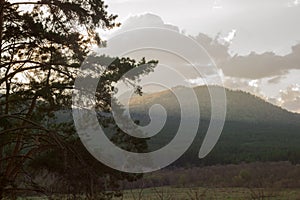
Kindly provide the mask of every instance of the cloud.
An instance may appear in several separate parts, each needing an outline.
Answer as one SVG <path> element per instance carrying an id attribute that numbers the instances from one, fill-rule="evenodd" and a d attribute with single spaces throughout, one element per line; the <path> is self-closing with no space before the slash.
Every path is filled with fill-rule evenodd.
<path id="1" fill-rule="evenodd" d="M 281 91 L 280 94 L 279 102 L 281 106 L 291 111 L 297 112 L 300 113 L 300 85 L 296 84 L 290 86 L 285 90 Z"/>
<path id="2" fill-rule="evenodd" d="M 283 76 L 277 76 L 273 77 L 267 80 L 267 83 L 272 84 L 276 84 L 280 83 L 280 81 L 285 77 Z"/>
<path id="3" fill-rule="evenodd" d="M 129 17 L 123 24 L 122 26 L 122 30 L 129 30 L 139 28 L 151 27 L 160 28 L 165 28 L 179 32 L 179 28 L 176 26 L 172 26 L 174 25 L 164 23 L 164 22 L 161 17 L 151 13 L 147 13 L 139 15 Z"/>
<path id="4" fill-rule="evenodd" d="M 248 92 L 253 94 L 262 98 L 266 98 L 265 97 L 262 93 L 260 88 L 261 82 L 261 80 L 254 80 L 235 78 L 229 77 L 225 77 L 224 82 L 224 86 L 231 89 L 236 90 L 240 90 Z"/>
<path id="5" fill-rule="evenodd" d="M 229 48 L 229 43 L 220 41 L 221 35 L 219 34 L 214 38 L 212 38 L 202 33 L 200 33 L 195 37 L 193 37 L 207 52 L 217 65 L 219 67 L 218 65 L 230 59 Z"/>
<path id="6" fill-rule="evenodd" d="M 220 85 L 221 83 L 220 77 L 222 76 L 221 74 L 222 72 L 220 71 L 216 74 L 211 74 L 207 76 L 204 77 L 206 78 L 200 77 L 188 79 L 185 80 L 186 84 L 187 82 L 189 86 L 193 86 L 206 85 Z"/>
<path id="7" fill-rule="evenodd" d="M 232 43 L 232 40 L 235 38 L 236 34 L 236 30 L 234 29 L 230 31 L 227 36 L 223 38 L 224 41 L 228 43 Z"/>
<path id="8" fill-rule="evenodd" d="M 300 44 L 294 45 L 291 49 L 291 53 L 284 56 L 277 55 L 272 52 L 267 52 L 260 54 L 253 52 L 248 55 L 244 56 L 235 55 L 233 56 L 230 55 L 229 50 L 232 40 L 236 34 L 236 30 L 234 29 L 229 32 L 227 36 L 224 37 L 219 34 L 214 38 L 212 38 L 204 34 L 200 33 L 194 38 L 208 53 L 214 60 L 218 67 L 222 69 L 225 76 L 248 79 L 274 78 L 268 82 L 271 83 L 279 82 L 281 77 L 285 74 L 290 70 L 296 69 L 300 69 Z"/>
<path id="9" fill-rule="evenodd" d="M 289 7 L 295 7 L 299 6 L 300 2 L 300 0 L 294 0 L 290 2 L 286 5 Z"/>
<path id="10" fill-rule="evenodd" d="M 262 54 L 258 54 L 253 52 L 246 56 L 238 56 L 236 55 L 221 64 L 221 67 L 225 75 L 233 77 L 256 79 L 267 77 L 277 76 L 285 74 L 290 70 L 295 69 L 300 69 L 300 44 L 299 44 L 292 47 L 292 51 L 290 54 L 283 56 L 279 56 L 272 52 L 267 52 Z"/>
<path id="11" fill-rule="evenodd" d="M 223 7 L 218 0 L 215 0 L 213 5 L 213 9 L 222 9 Z"/>
<path id="12" fill-rule="evenodd" d="M 246 56 L 236 55 L 232 56 L 228 53 L 230 48 L 232 39 L 234 40 L 237 30 L 233 29 L 226 35 L 217 34 L 214 38 L 200 32 L 197 36 L 190 36 L 197 41 L 205 50 L 214 61 L 218 67 L 222 69 L 225 76 L 249 79 L 259 79 L 269 77 L 277 77 L 285 74 L 292 69 L 300 69 L 300 44 L 293 46 L 290 54 L 283 56 L 277 55 L 272 52 L 267 52 L 260 54 L 253 52 Z M 151 13 L 143 14 L 129 17 L 123 24 L 117 33 L 138 28 L 142 28 L 151 27 L 169 29 L 180 33 L 180 29 L 176 26 L 165 23 L 161 17 Z M 137 39 L 142 37 L 146 40 L 152 37 L 152 35 L 147 34 L 143 35 L 137 35 L 130 39 L 134 44 L 136 36 Z M 181 63 L 175 63 L 170 60 L 167 61 L 173 65 L 179 67 Z M 160 35 L 163 40 L 168 39 L 168 35 Z M 158 57 L 152 59 L 166 60 L 165 57 Z M 269 81 L 269 83 L 276 81 L 279 81 L 279 78 Z M 150 59 L 151 55 L 149 54 L 145 57 Z M 194 52 L 190 52 L 190 54 L 195 54 Z M 186 44 L 178 44 L 183 46 Z M 193 79 L 197 77 L 189 77 Z"/>
<path id="13" fill-rule="evenodd" d="M 198 78 L 192 79 L 187 79 L 186 82 L 192 85 L 204 85 L 205 83 L 203 79 L 204 78 L 199 77 Z"/>
<path id="14" fill-rule="evenodd" d="M 270 103 L 271 103 L 278 106 L 279 104 L 280 106 L 279 99 L 278 98 L 272 97 L 268 97 L 266 100 Z"/>
<path id="15" fill-rule="evenodd" d="M 237 30 L 233 29 L 225 36 L 219 34 L 214 38 L 212 38 L 206 34 L 200 33 L 196 36 L 188 36 L 190 37 L 198 42 L 214 59 L 219 60 L 225 60 L 230 57 L 228 50 L 229 45 L 231 40 L 234 38 L 236 31 Z M 151 13 L 147 13 L 138 15 L 129 17 L 122 25 L 119 31 L 115 32 L 118 33 L 125 31 L 140 28 L 148 28 L 150 27 L 168 29 L 180 33 L 184 32 L 174 25 L 165 23 L 161 17 L 157 15 Z M 162 35 L 166 41 L 168 39 L 168 35 Z M 144 35 L 145 40 L 152 35 Z"/>
<path id="16" fill-rule="evenodd" d="M 262 80 L 253 80 L 237 78 L 226 77 L 224 81 L 224 86 L 231 89 L 236 90 L 240 90 L 248 92 L 260 97 L 261 98 L 273 104 L 281 107 L 293 112 L 297 112 L 300 113 L 300 85 L 298 84 L 293 84 L 288 87 L 284 90 L 281 90 L 278 95 L 273 97 L 268 96 L 270 97 L 264 95 L 262 90 L 261 89 Z"/>
<path id="17" fill-rule="evenodd" d="M 134 59 L 139 60 L 144 57 L 148 60 L 158 60 L 159 64 L 156 68 L 154 73 L 162 79 L 165 79 L 166 74 L 158 74 L 159 71 L 162 71 L 163 66 L 167 66 L 177 71 L 187 79 L 193 79 L 199 77 L 199 75 L 204 76 L 209 76 L 218 73 L 215 68 L 212 67 L 213 63 L 212 60 L 205 50 L 211 51 L 216 58 L 218 57 L 223 58 L 228 57 L 226 46 L 221 46 L 211 38 L 203 34 L 199 34 L 197 37 L 189 39 L 188 36 L 184 36 L 178 27 L 164 22 L 162 18 L 152 13 L 143 14 L 129 17 L 122 25 L 118 31 L 114 32 L 118 39 L 118 43 L 109 40 L 107 44 L 108 48 L 112 46 L 117 47 L 120 49 L 126 49 L 129 53 L 125 55 Z M 162 46 L 166 49 L 157 49 L 149 48 L 149 47 Z M 199 45 L 192 40 L 194 39 L 204 47 L 203 49 L 199 47 Z M 140 45 L 146 45 L 147 48 L 141 50 Z M 146 28 L 162 28 L 152 30 Z M 182 55 L 177 55 L 179 51 Z M 129 31 L 138 29 L 137 31 Z M 197 71 L 195 68 L 196 65 Z"/>

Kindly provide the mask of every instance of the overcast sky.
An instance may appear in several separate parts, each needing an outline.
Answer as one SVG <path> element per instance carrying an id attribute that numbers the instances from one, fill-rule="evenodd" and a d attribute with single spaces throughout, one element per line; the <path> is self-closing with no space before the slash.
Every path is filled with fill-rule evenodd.
<path id="1" fill-rule="evenodd" d="M 260 52 L 269 51 L 274 51 L 281 54 L 289 53 L 291 45 L 295 44 L 300 41 L 300 0 L 246 0 L 242 1 L 238 0 L 184 0 L 186 1 L 173 0 L 107 0 L 110 11 L 119 15 L 119 20 L 122 21 L 133 15 L 145 13 L 152 13 L 161 17 L 165 23 L 173 24 L 190 34 L 195 35 L 201 32 L 213 36 L 220 32 L 225 34 L 233 29 L 237 30 L 235 41 L 232 45 L 231 48 L 234 53 L 247 54 L 252 51 Z"/>
<path id="2" fill-rule="evenodd" d="M 109 12 L 119 14 L 118 20 L 123 24 L 120 28 L 122 30 L 128 30 L 138 27 L 151 26 L 168 28 L 191 36 L 208 49 L 209 53 L 218 61 L 218 66 L 224 75 L 225 86 L 233 88 L 246 90 L 263 97 L 267 99 L 271 102 L 284 107 L 292 111 L 300 112 L 300 44 L 300 10 L 300 0 L 249 0 L 245 1 L 233 0 L 187 0 L 183 1 L 173 0 L 107 0 L 106 2 L 109 6 Z M 220 44 L 213 46 L 209 45 L 210 39 L 214 39 L 219 34 L 219 43 L 225 42 L 228 46 L 226 48 Z M 197 77 L 193 77 L 192 83 L 197 84 Z M 100 33 L 105 36 L 111 33 Z"/>

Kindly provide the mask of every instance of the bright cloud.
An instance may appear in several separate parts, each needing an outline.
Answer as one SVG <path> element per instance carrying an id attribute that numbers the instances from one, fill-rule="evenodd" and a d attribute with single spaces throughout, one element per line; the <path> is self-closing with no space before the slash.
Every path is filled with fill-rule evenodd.
<path id="1" fill-rule="evenodd" d="M 228 43 L 231 43 L 234 38 L 235 38 L 236 34 L 236 29 L 233 29 L 233 30 L 229 32 L 227 36 L 222 39 Z"/>

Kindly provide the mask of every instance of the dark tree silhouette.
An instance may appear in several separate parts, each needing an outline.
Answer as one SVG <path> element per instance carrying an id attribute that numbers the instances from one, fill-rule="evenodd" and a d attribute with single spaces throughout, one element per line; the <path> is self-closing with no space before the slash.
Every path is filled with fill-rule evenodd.
<path id="1" fill-rule="evenodd" d="M 86 57 L 92 45 L 103 45 L 104 43 L 96 32 L 96 28 L 109 29 L 119 25 L 115 20 L 117 16 L 108 14 L 107 7 L 102 0 L 51 0 L 29 1 L 15 1 L 1 0 L 0 15 L 0 200 L 6 195 L 11 195 L 10 198 L 15 198 L 19 192 L 28 191 L 42 192 L 47 193 L 48 189 L 44 188 L 33 181 L 33 169 L 37 170 L 42 168 L 53 169 L 54 173 L 61 175 L 64 182 L 76 193 L 76 188 L 84 189 L 80 185 L 89 182 L 90 186 L 100 178 L 96 176 L 109 176 L 110 183 L 114 183 L 119 179 L 126 177 L 130 179 L 136 178 L 107 169 L 99 173 L 90 173 L 100 166 L 84 149 L 76 136 L 72 123 L 67 122 L 59 123 L 55 119 L 57 112 L 70 109 L 71 101 L 71 94 L 74 87 L 74 81 L 81 64 Z M 112 90 L 111 84 L 129 70 L 147 62 L 143 60 L 138 63 L 133 60 L 124 58 L 116 59 L 115 63 L 120 70 L 116 70 L 108 77 L 103 78 L 99 84 L 102 85 L 101 97 L 109 97 Z M 90 196 L 95 194 L 92 186 L 86 191 Z M 150 70 L 154 67 L 157 62 L 150 62 Z M 77 178 L 73 175 L 83 169 Z M 140 73 L 149 72 L 149 69 L 143 69 Z M 110 104 L 106 102 L 105 109 L 109 108 Z M 107 123 L 114 123 L 112 119 Z M 74 165 L 78 166 L 72 171 Z M 145 148 L 144 144 L 139 148 Z"/>

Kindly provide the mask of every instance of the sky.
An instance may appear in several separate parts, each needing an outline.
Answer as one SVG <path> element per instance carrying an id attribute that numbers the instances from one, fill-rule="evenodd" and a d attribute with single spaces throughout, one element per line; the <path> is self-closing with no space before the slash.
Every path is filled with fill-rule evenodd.
<path id="1" fill-rule="evenodd" d="M 206 48 L 215 61 L 223 77 L 225 87 L 247 91 L 294 112 L 300 112 L 300 0 L 246 0 L 242 1 L 234 0 L 187 0 L 183 1 L 173 0 L 106 0 L 109 12 L 120 16 L 116 19 L 122 23 L 121 27 L 112 32 L 101 31 L 102 38 L 108 37 L 112 34 L 144 26 L 151 26 L 167 28 L 193 38 Z M 194 85 L 201 84 L 201 80 L 197 77 L 190 76 L 185 80 Z M 142 54 L 155 56 L 154 52 L 146 52 L 134 53 L 130 55 L 139 58 Z M 169 64 L 179 70 L 182 63 L 173 61 L 173 65 L 170 57 Z M 162 68 L 158 68 L 159 74 L 158 78 L 164 78 L 168 72 L 164 72 Z M 151 35 L 144 34 L 144 39 L 151 38 Z M 218 41 L 218 43 L 212 44 L 212 41 Z M 187 72 L 186 68 L 180 72 Z M 157 57 L 161 59 L 166 56 Z"/>
<path id="2" fill-rule="evenodd" d="M 192 35 L 196 35 L 200 32 L 214 37 L 219 32 L 225 34 L 233 30 L 237 30 L 235 41 L 231 47 L 232 53 L 247 54 L 253 51 L 260 53 L 267 51 L 274 51 L 280 54 L 285 54 L 290 51 L 291 45 L 298 43 L 300 40 L 299 34 L 300 30 L 299 22 L 300 23 L 300 0 L 246 0 L 242 1 L 236 0 L 186 0 L 184 1 L 172 0 L 108 0 L 106 2 L 109 6 L 109 11 L 118 14 L 121 22 L 125 21 L 128 17 L 145 13 L 152 13 L 161 17 L 165 23 L 172 24 Z"/>

